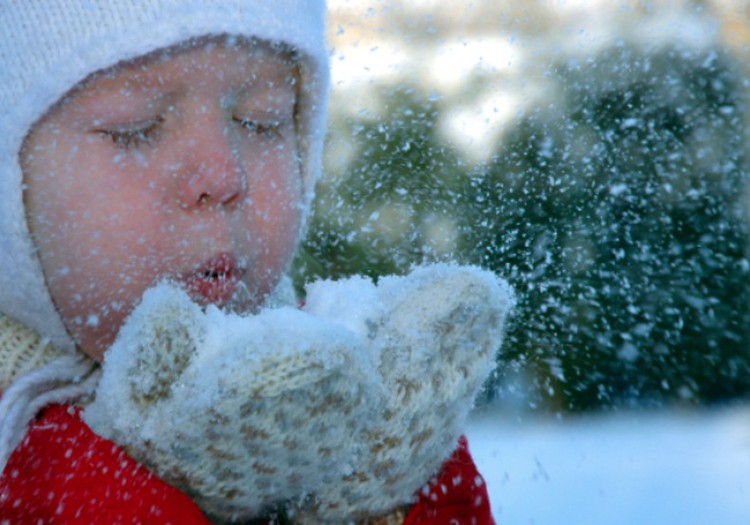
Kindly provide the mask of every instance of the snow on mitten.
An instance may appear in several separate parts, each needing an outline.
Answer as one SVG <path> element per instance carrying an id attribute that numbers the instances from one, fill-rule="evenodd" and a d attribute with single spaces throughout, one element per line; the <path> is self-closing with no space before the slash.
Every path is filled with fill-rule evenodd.
<path id="1" fill-rule="evenodd" d="M 368 351 L 377 365 L 378 375 L 387 388 L 387 397 L 357 438 L 359 446 L 355 460 L 339 483 L 321 484 L 315 506 L 307 511 L 311 521 L 343 522 L 347 519 L 379 515 L 405 504 L 437 472 L 456 446 L 477 393 L 495 366 L 495 356 L 501 344 L 505 319 L 513 302 L 513 295 L 507 283 L 490 272 L 474 267 L 441 264 L 418 268 L 405 277 L 384 277 L 375 285 L 362 278 L 313 284 L 308 290 L 306 310 L 315 315 L 341 323 L 365 339 Z"/>
<path id="2" fill-rule="evenodd" d="M 105 356 L 103 372 L 94 403 L 85 410 L 84 419 L 95 432 L 120 444 L 136 459 L 146 465 L 166 481 L 186 492 L 211 518 L 218 520 L 245 519 L 259 515 L 268 507 L 286 499 L 303 498 L 310 487 L 340 479 L 343 465 L 349 464 L 353 438 L 359 431 L 365 403 L 371 407 L 382 388 L 368 379 L 372 375 L 361 340 L 340 325 L 316 319 L 293 308 L 279 308 L 244 317 L 222 312 L 213 305 L 201 310 L 182 290 L 164 283 L 146 292 L 140 305 L 133 311 Z"/>

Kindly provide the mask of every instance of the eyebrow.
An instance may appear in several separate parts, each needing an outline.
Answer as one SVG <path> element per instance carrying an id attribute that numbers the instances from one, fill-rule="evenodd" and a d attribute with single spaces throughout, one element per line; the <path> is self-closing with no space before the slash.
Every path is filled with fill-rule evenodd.
<path id="1" fill-rule="evenodd" d="M 153 111 L 155 105 L 159 111 L 164 111 L 164 105 L 179 98 L 190 87 L 176 77 L 165 76 L 162 71 L 150 71 L 147 64 L 163 62 L 158 57 L 145 56 L 128 63 L 122 63 L 103 71 L 96 72 L 83 81 L 65 97 L 72 100 L 80 96 L 88 111 L 117 119 L 119 113 L 128 113 L 142 111 L 146 112 Z M 232 90 L 238 94 L 240 103 L 252 105 L 252 101 L 258 98 L 264 98 L 269 102 L 289 93 L 291 103 L 296 105 L 299 100 L 301 87 L 299 65 L 296 60 L 286 58 L 279 61 L 272 78 L 262 74 L 257 76 L 248 74 L 238 79 L 237 85 Z M 143 91 L 147 97 L 131 96 L 123 90 L 134 91 Z M 93 85 L 98 85 L 95 90 L 86 90 Z M 275 98 L 270 92 L 280 92 Z M 114 105 L 112 96 L 116 97 Z M 125 80 L 119 77 L 125 75 Z M 170 86 L 173 82 L 178 85 Z"/>
<path id="2" fill-rule="evenodd" d="M 130 83 L 124 86 L 98 86 L 94 90 L 83 93 L 80 100 L 84 105 L 85 111 L 95 115 L 108 116 L 118 119 L 118 115 L 129 116 L 134 112 L 151 112 L 156 107 L 161 112 L 164 106 L 179 96 L 179 89 L 169 90 L 162 93 L 154 91 L 150 93 L 146 97 L 126 94 L 122 91 L 129 89 L 138 90 L 153 88 L 154 87 L 143 84 L 134 85 Z"/>

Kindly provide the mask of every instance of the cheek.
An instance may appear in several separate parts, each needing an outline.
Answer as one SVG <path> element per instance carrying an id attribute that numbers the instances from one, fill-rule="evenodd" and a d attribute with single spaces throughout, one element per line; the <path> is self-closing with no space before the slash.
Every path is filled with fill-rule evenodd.
<path id="1" fill-rule="evenodd" d="M 278 241 L 280 245 L 295 245 L 298 239 L 301 217 L 302 184 L 296 155 L 285 154 L 288 149 L 277 151 L 278 157 L 273 160 L 267 173 L 274 176 L 263 177 L 258 185 L 258 203 L 264 212 L 261 218 L 262 225 L 277 233 L 270 235 L 271 241 Z"/>
<path id="2" fill-rule="evenodd" d="M 164 246 L 162 232 L 166 229 L 162 222 L 160 197 L 148 188 L 148 176 L 135 166 L 115 165 L 112 152 L 102 152 L 90 146 L 66 152 L 60 148 L 43 165 L 39 163 L 27 174 L 29 222 L 52 297 L 71 335 L 88 354 L 96 355 L 111 342 L 124 317 L 145 290 L 169 262 L 168 257 L 157 252 Z"/>
<path id="3" fill-rule="evenodd" d="M 253 239 L 258 263 L 258 273 L 264 270 L 272 276 L 277 276 L 287 268 L 299 240 L 302 214 L 300 208 L 302 188 L 296 155 L 288 154 L 293 148 L 274 148 L 274 155 L 265 154 L 262 162 L 256 162 L 249 172 L 249 189 L 248 202 L 243 215 L 245 219 L 248 238 Z"/>
<path id="4" fill-rule="evenodd" d="M 77 342 L 88 351 L 110 344 L 123 319 L 159 271 L 162 262 L 142 247 L 131 232 L 139 232 L 140 238 L 148 238 L 143 228 L 149 226 L 132 220 L 115 219 L 95 220 L 90 219 L 112 211 L 104 209 L 90 209 L 86 217 L 70 220 L 58 231 L 48 230 L 45 241 L 39 241 L 43 267 L 51 293 L 66 325 Z"/>

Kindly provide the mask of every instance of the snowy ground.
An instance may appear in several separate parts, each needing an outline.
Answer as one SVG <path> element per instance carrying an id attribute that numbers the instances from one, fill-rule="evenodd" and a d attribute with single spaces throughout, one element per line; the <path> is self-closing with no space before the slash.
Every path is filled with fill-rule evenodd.
<path id="1" fill-rule="evenodd" d="M 750 406 L 739 409 L 699 413 L 663 412 L 555 420 L 519 419 L 501 414 L 480 413 L 473 418 L 468 434 L 473 455 L 487 481 L 497 525 L 634 525 L 750 525 Z"/>

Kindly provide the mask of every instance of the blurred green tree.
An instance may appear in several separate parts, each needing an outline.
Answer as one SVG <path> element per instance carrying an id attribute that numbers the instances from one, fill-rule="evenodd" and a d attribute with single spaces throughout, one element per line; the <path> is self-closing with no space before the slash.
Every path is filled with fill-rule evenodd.
<path id="1" fill-rule="evenodd" d="M 441 142 L 436 133 L 436 123 L 439 112 L 436 101 L 415 87 L 407 85 L 379 86 L 382 98 L 388 101 L 388 111 L 385 119 L 373 119 L 365 114 L 336 123 L 341 128 L 338 132 L 358 145 L 357 155 L 342 180 L 319 193 L 308 237 L 303 244 L 295 266 L 299 283 L 314 278 L 336 278 L 356 273 L 375 277 L 389 273 L 402 273 L 415 263 L 443 259 L 453 259 L 462 251 L 457 238 L 446 254 L 443 250 L 436 252 L 431 243 L 433 236 L 447 232 L 429 232 L 436 218 L 447 218 L 451 224 L 443 225 L 448 231 L 457 226 L 466 170 L 457 153 Z"/>
<path id="2" fill-rule="evenodd" d="M 527 112 L 503 137 L 491 162 L 471 167 L 435 132 L 440 103 L 412 86 L 381 87 L 391 107 L 386 119 L 352 118 L 343 125 L 361 147 L 347 177 L 322 195 L 297 267 L 298 282 L 316 277 L 403 272 L 413 263 L 443 258 L 479 264 L 509 278 L 520 298 L 488 397 L 505 398 L 507 384 L 518 374 L 531 378 L 525 386 L 528 404 L 562 410 L 604 409 L 676 402 L 710 403 L 750 396 L 750 266 L 748 262 L 746 119 L 745 77 L 735 61 L 722 49 L 650 48 L 622 42 L 591 57 L 560 61 L 550 68 L 546 102 Z M 435 251 L 425 231 L 436 216 L 459 234 L 449 250 Z"/>

